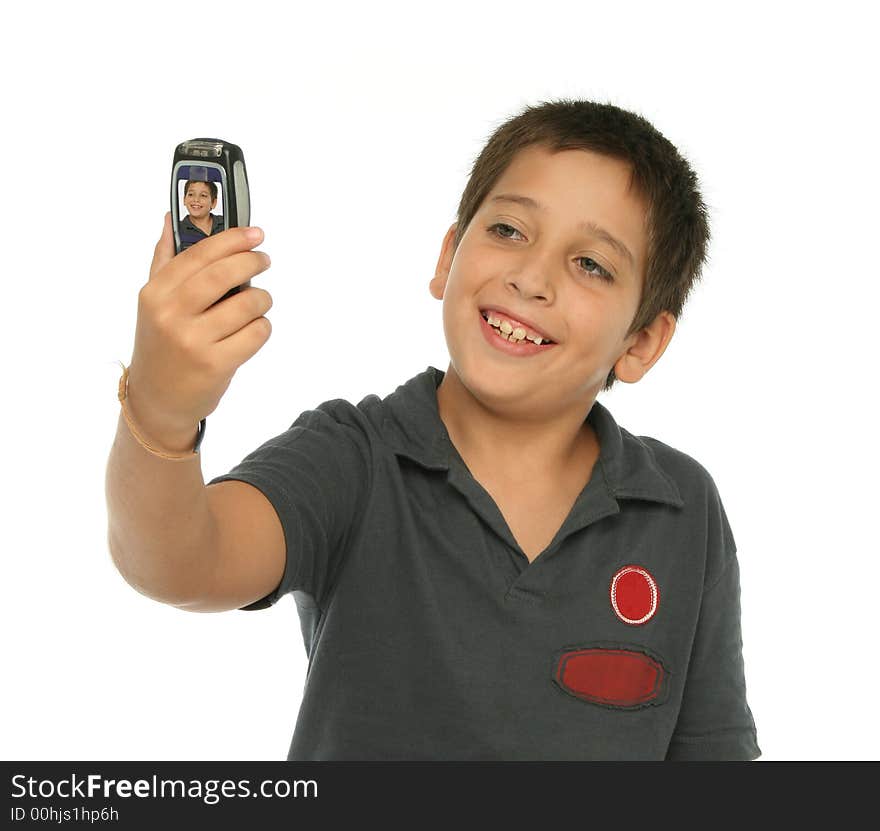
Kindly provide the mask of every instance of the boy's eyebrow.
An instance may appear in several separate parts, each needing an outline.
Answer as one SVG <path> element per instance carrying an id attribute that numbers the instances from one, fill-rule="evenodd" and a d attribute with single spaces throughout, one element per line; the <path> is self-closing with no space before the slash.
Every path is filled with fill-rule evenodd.
<path id="1" fill-rule="evenodd" d="M 605 229 L 593 222 L 582 222 L 578 224 L 578 228 L 602 240 L 610 245 L 629 261 L 631 266 L 635 267 L 634 257 L 625 244 Z M 530 197 L 523 195 L 511 193 L 495 195 L 490 201 L 494 202 L 501 201 L 514 202 L 539 211 L 546 211 L 545 207 Z"/>

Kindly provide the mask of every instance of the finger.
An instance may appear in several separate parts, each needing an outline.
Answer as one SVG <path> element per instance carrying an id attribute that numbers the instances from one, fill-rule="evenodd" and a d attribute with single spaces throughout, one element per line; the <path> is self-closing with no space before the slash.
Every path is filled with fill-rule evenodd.
<path id="1" fill-rule="evenodd" d="M 160 238 L 155 247 L 153 259 L 151 264 L 149 277 L 151 281 L 155 274 L 169 262 L 172 260 L 175 254 L 174 243 L 171 222 L 171 214 L 169 210 L 165 215 L 162 233 Z"/>
<path id="2" fill-rule="evenodd" d="M 217 343 L 236 333 L 256 319 L 264 315 L 271 309 L 273 302 L 271 295 L 263 289 L 251 286 L 215 305 L 197 319 L 205 335 L 204 340 L 211 343 Z"/>
<path id="3" fill-rule="evenodd" d="M 182 309 L 191 314 L 199 314 L 209 308 L 233 288 L 244 284 L 253 277 L 268 269 L 271 263 L 269 256 L 263 252 L 243 251 L 229 256 L 222 260 L 211 265 L 182 282 L 175 290 L 180 300 Z"/>
<path id="4" fill-rule="evenodd" d="M 256 354 L 265 344 L 271 335 L 272 325 L 268 318 L 261 316 L 255 318 L 227 337 L 215 343 L 212 347 L 212 354 L 219 365 L 236 369 Z"/>
<path id="5" fill-rule="evenodd" d="M 232 255 L 252 249 L 263 241 L 263 233 L 261 229 L 254 227 L 231 228 L 198 241 L 173 258 L 174 262 L 164 271 L 162 279 L 171 289 L 216 262 Z"/>

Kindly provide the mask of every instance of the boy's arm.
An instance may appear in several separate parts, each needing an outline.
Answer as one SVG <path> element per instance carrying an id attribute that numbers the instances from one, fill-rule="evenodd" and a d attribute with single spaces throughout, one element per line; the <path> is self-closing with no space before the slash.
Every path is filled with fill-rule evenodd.
<path id="1" fill-rule="evenodd" d="M 245 483 L 229 482 L 205 487 L 200 456 L 178 463 L 153 456 L 135 440 L 120 412 L 116 437 L 109 458 L 105 481 L 108 512 L 108 543 L 114 564 L 129 584 L 149 598 L 192 611 L 218 611 L 235 609 L 264 597 L 279 584 L 285 565 L 285 543 L 277 513 L 261 493 Z M 195 442 L 196 428 L 190 435 L 166 439 L 163 446 L 170 452 L 183 452 Z M 133 413 L 137 402 L 130 402 Z"/>
<path id="2" fill-rule="evenodd" d="M 755 724 L 747 702 L 742 649 L 740 613 L 740 586 L 738 560 L 733 550 L 720 577 L 704 592 L 700 614 L 685 683 L 684 695 L 677 724 L 666 756 L 667 760 L 753 760 L 762 754 L 757 744 Z"/>
<path id="3" fill-rule="evenodd" d="M 263 238 L 259 228 L 229 228 L 176 255 L 169 211 L 151 263 L 149 279 L 139 292 L 135 344 L 126 382 L 128 413 L 147 442 L 171 455 L 183 455 L 194 446 L 199 421 L 215 410 L 237 369 L 264 345 L 272 328 L 262 315 L 272 306 L 269 292 L 249 285 L 249 280 L 269 267 L 269 256 L 252 250 Z M 121 413 L 104 481 L 108 511 L 108 543 L 113 561 L 126 580 L 140 592 L 159 601 L 186 608 L 211 598 L 246 595 L 270 582 L 284 557 L 278 553 L 277 518 L 266 509 L 253 519 L 233 510 L 221 517 L 213 512 L 200 467 L 200 456 L 173 461 L 154 456 L 136 440 Z M 225 545 L 230 538 L 241 538 L 233 532 L 239 527 L 259 528 L 254 553 L 247 559 L 243 548 Z M 222 582 L 231 577 L 240 582 L 231 588 Z M 242 558 L 230 566 L 230 557 Z M 235 286 L 242 290 L 228 296 Z"/>

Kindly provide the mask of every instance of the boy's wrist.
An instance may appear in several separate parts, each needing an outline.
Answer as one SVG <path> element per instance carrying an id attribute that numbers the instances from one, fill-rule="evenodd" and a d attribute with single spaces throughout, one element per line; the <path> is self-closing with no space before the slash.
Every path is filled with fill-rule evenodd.
<path id="1" fill-rule="evenodd" d="M 139 400 L 137 392 L 128 388 L 126 371 L 120 380 L 119 397 L 124 417 L 134 437 L 149 450 L 153 451 L 158 455 L 174 457 L 183 457 L 189 454 L 195 454 L 204 435 L 205 419 L 195 425 L 175 423 L 152 411 L 143 401 Z"/>

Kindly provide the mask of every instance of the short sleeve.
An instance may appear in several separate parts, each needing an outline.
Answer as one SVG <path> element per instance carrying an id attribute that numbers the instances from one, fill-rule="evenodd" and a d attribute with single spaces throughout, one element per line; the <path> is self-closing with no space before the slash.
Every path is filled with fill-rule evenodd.
<path id="1" fill-rule="evenodd" d="M 229 480 L 243 481 L 259 489 L 273 506 L 282 525 L 286 547 L 285 569 L 279 586 L 267 596 L 241 609 L 249 611 L 263 609 L 273 605 L 285 594 L 295 591 L 307 594 L 320 608 L 339 571 L 352 529 L 363 513 L 370 487 L 370 441 L 360 422 L 362 416 L 350 402 L 338 399 L 305 412 L 283 433 L 269 440 L 247 456 L 227 473 L 213 478 L 208 485 Z"/>
<path id="2" fill-rule="evenodd" d="M 741 632 L 740 573 L 733 535 L 717 492 L 712 482 L 709 495 L 708 542 L 712 550 L 707 553 L 707 580 L 686 677 L 683 698 L 677 724 L 666 755 L 667 760 L 704 760 L 749 761 L 761 756 L 754 720 L 747 702 Z"/>

